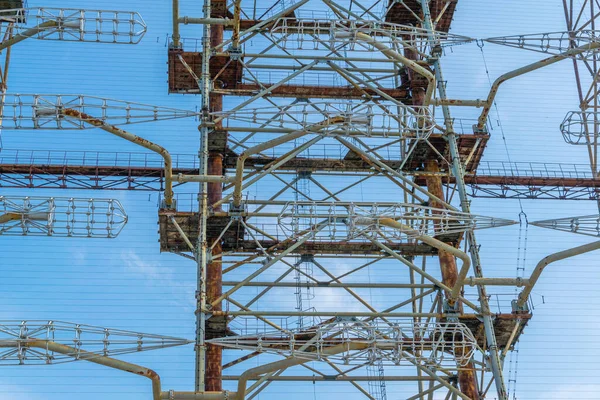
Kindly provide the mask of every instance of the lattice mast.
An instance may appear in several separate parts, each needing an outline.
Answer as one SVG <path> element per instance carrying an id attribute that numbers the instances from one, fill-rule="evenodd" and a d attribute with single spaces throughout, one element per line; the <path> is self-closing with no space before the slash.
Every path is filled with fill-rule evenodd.
<path id="1" fill-rule="evenodd" d="M 356 110 L 328 112 L 329 102 L 321 105 L 312 101 L 313 97 L 336 98 L 342 104 L 354 99 L 381 97 L 392 102 L 399 113 L 405 113 L 415 121 L 399 130 L 405 135 L 400 141 L 411 144 L 401 151 L 408 160 L 420 140 L 429 140 L 433 126 L 427 106 L 435 91 L 435 81 L 443 82 L 436 53 L 442 41 L 466 42 L 468 38 L 454 38 L 446 34 L 454 7 L 451 2 L 432 2 L 442 34 L 435 34 L 428 2 L 402 5 L 407 10 L 397 10 L 397 5 L 390 3 L 386 17 L 393 22 L 356 27 L 351 19 L 363 17 L 372 18 L 374 14 L 356 2 L 350 2 L 363 10 L 356 13 L 334 3 L 325 2 L 337 16 L 347 14 L 347 21 L 324 23 L 299 20 L 295 11 L 307 1 L 300 2 L 265 20 L 240 20 L 240 2 L 235 2 L 233 13 L 221 2 L 205 2 L 203 19 L 179 16 L 179 6 L 175 0 L 173 42 L 170 51 L 170 89 L 174 91 L 193 93 L 199 91 L 202 96 L 202 106 L 200 174 L 220 175 L 224 169 L 222 149 L 228 149 L 227 132 L 250 132 L 250 137 L 257 133 L 266 132 L 281 118 L 282 124 L 272 132 L 289 133 L 290 138 L 298 138 L 308 133 L 321 135 L 267 163 L 251 182 L 237 181 L 234 194 L 223 197 L 221 184 L 201 183 L 196 253 L 199 283 L 197 332 L 196 391 L 212 388 L 220 388 L 220 352 L 206 342 L 206 335 L 221 334 L 225 332 L 210 332 L 208 320 L 219 316 L 260 315 L 244 307 L 238 312 L 221 312 L 221 300 L 240 306 L 231 297 L 233 293 L 278 261 L 320 234 L 325 225 L 316 221 L 316 228 L 308 231 L 312 237 L 302 237 L 307 231 L 298 231 L 287 239 L 297 243 L 273 260 L 266 258 L 264 267 L 221 295 L 221 275 L 214 270 L 221 267 L 210 259 L 224 260 L 221 243 L 232 220 L 250 230 L 255 229 L 245 223 L 245 218 L 258 217 L 260 213 L 252 214 L 250 207 L 262 208 L 275 206 L 277 202 L 267 201 L 261 205 L 245 201 L 238 190 L 275 171 L 322 138 L 331 135 L 352 153 L 365 158 L 364 141 L 357 145 L 344 139 L 343 135 L 370 136 L 385 131 L 385 125 L 372 124 L 373 119 L 387 118 L 371 111 L 362 119 Z M 248 69 L 240 43 L 240 26 L 247 26 L 247 32 L 268 34 L 275 45 L 286 52 L 294 46 L 301 52 L 305 35 L 313 39 L 314 50 L 323 49 L 344 60 L 332 46 L 351 42 L 352 50 L 361 50 L 362 42 L 366 42 L 366 50 L 377 50 L 389 57 L 385 46 L 361 36 L 365 32 L 377 35 L 402 24 L 407 15 L 414 28 L 399 28 L 391 33 L 397 42 L 386 43 L 391 46 L 403 47 L 410 66 L 400 73 L 404 77 L 399 90 L 380 89 L 370 85 L 361 75 L 367 75 L 358 69 L 346 70 L 329 61 L 326 66 L 355 86 L 363 86 L 358 92 L 315 86 L 302 89 L 291 82 L 295 77 L 315 67 L 319 61 L 301 62 L 298 70 L 279 82 L 260 83 L 256 75 L 250 75 L 256 86 L 240 84 L 241 71 Z M 460 192 L 463 208 L 468 212 L 461 160 L 448 108 L 443 107 L 447 127 L 443 133 L 448 141 L 450 165 Z M 178 27 L 181 22 L 203 24 L 202 52 L 194 56 L 183 49 Z M 483 317 L 499 396 L 504 398 L 503 380 L 490 317 Z M 457 371 L 464 397 L 480 398 L 472 364 L 468 364 Z M 222 112 L 222 95 L 228 91 L 217 89 L 217 77 L 221 88 L 238 88 L 253 96 L 231 110 Z M 297 98 L 291 106 L 279 106 L 271 118 L 268 110 L 249 110 L 247 106 L 259 99 L 269 99 L 273 96 Z M 441 263 L 445 286 L 454 286 L 459 279 L 454 256 L 441 250 Z M 441 178 L 428 178 L 429 192 L 418 189 L 439 208 L 446 207 Z M 239 175 L 248 156 L 285 143 L 288 139 L 276 139 L 250 148 L 245 144 L 236 168 Z M 359 228 L 366 220 L 346 217 L 352 232 L 359 231 L 359 237 L 367 234 L 368 230 Z M 435 157 L 424 161 L 428 175 L 440 175 Z M 300 119 L 295 116 L 292 110 L 299 99 L 308 103 Z M 222 216 L 224 231 L 210 229 L 209 218 L 214 223 Z M 455 297 L 449 297 L 448 311 L 458 312 L 459 307 Z M 235 126 L 235 120 L 259 124 L 256 128 Z M 426 53 L 433 62 L 435 77 L 422 58 Z M 368 162 L 389 173 L 389 169 L 367 155 Z M 223 43 L 224 27 L 232 30 L 231 39 Z M 308 109 L 325 120 L 311 119 Z M 478 260 L 476 246 L 471 246 L 474 260 Z M 444 89 L 440 87 L 440 101 L 446 100 Z M 343 253 L 343 249 L 332 247 L 328 251 Z M 253 54 L 248 56 L 259 60 L 263 55 Z M 300 56 L 289 55 L 289 59 L 302 60 Z M 408 108 L 396 98 L 413 105 Z M 184 75 L 192 78 L 187 86 Z M 391 118 L 401 124 L 397 114 Z M 297 316 L 310 315 L 299 310 Z M 484 295 L 483 310 L 488 309 Z M 325 33 L 329 41 L 319 39 Z M 284 122 L 290 125 L 290 131 L 286 131 Z M 253 234 L 253 240 L 265 251 Z M 233 200 L 225 211 L 221 208 Z M 329 198 L 339 199 L 331 192 Z M 228 125 L 224 127 L 222 121 L 227 119 Z M 381 315 L 371 308 L 374 316 Z M 450 17 L 441 18 L 446 11 Z M 263 236 L 270 234 L 255 230 Z M 260 115 L 267 115 L 261 123 Z M 387 110 L 376 102 L 376 107 Z M 223 141 L 225 146 L 214 144 Z M 432 58 L 427 49 L 434 52 Z"/>
<path id="2" fill-rule="evenodd" d="M 198 115 L 188 111 L 81 95 L 2 95 L 3 110 L 12 116 L 5 129 L 100 129 L 155 152 L 160 163 L 146 170 L 165 197 L 159 211 L 161 249 L 194 260 L 197 270 L 194 392 L 163 391 L 154 371 L 112 359 L 107 348 L 91 352 L 68 349 L 53 341 L 65 332 L 101 334 L 103 329 L 62 323 L 10 323 L 2 330 L 17 338 L 0 342 L 9 360 L 54 360 L 60 354 L 134 372 L 152 379 L 153 399 L 241 400 L 259 395 L 272 381 L 306 381 L 307 376 L 282 372 L 315 360 L 311 382 L 326 381 L 334 370 L 335 381 L 347 382 L 367 397 L 375 397 L 360 382 L 383 384 L 388 380 L 414 381 L 415 399 L 438 392 L 468 400 L 494 395 L 507 400 L 501 359 L 514 345 L 531 315 L 525 303 L 543 268 L 551 261 L 598 249 L 600 242 L 565 251 L 541 261 L 530 278 L 483 278 L 474 230 L 505 226 L 515 222 L 470 214 L 467 186 L 538 185 L 526 176 L 508 176 L 506 172 L 482 177 L 476 174 L 487 141 L 486 120 L 501 82 L 571 56 L 596 64 L 598 42 L 592 29 L 569 26 L 568 40 L 561 33 L 485 39 L 490 42 L 559 55 L 504 75 L 496 81 L 486 100 L 448 100 L 440 60 L 442 47 L 472 42 L 471 38 L 448 34 L 456 0 L 434 0 L 317 2 L 329 11 L 325 17 L 311 8 L 311 0 L 277 1 L 266 10 L 244 9 L 241 1 L 205 0 L 202 16 L 185 16 L 173 0 L 173 39 L 169 49 L 169 92 L 201 94 L 199 153 L 189 168 L 175 168 L 169 150 L 122 129 L 122 125 Z M 115 200 L 1 198 L 0 234 L 115 237 L 128 219 Z M 7 49 L 26 39 L 137 44 L 146 27 L 136 12 L 75 10 L 36 8 L 34 18 L 13 21 L 18 36 L 6 36 L 2 46 Z M 595 189 L 596 173 L 596 98 L 580 110 L 568 114 L 561 128 L 568 142 L 587 143 L 593 174 L 586 185 Z M 292 276 L 303 277 L 302 285 L 315 292 L 324 288 L 346 296 L 349 306 L 333 311 L 315 301 L 315 308 L 289 310 L 272 291 L 299 290 Z M 485 286 L 524 286 L 510 313 L 498 314 L 493 324 Z M 539 226 L 598 236 L 598 216 L 538 221 Z M 484 107 L 473 131 L 456 132 L 449 105 Z M 378 282 L 350 279 L 379 262 L 392 262 L 406 273 Z M 180 24 L 202 25 L 201 51 L 189 51 L 179 33 Z M 277 360 L 251 369 L 238 376 L 224 376 L 222 371 L 264 354 Z M 390 290 L 403 301 L 382 306 L 361 296 L 362 289 Z M 365 182 L 365 187 L 394 188 L 372 201 L 359 201 L 353 189 Z M 200 184 L 188 206 L 172 190 L 174 182 Z M 121 344 L 144 348 L 148 335 L 120 332 L 130 337 Z M 426 256 L 439 257 L 441 280 L 426 271 Z M 449 204 L 443 185 L 456 187 L 461 210 Z M 237 359 L 223 366 L 223 348 L 246 352 Z M 153 336 L 163 347 L 189 343 L 183 339 Z M 329 266 L 331 259 L 356 266 L 341 274 Z M 2 179 L 19 181 L 20 165 L 12 165 Z M 223 391 L 224 378 L 238 380 L 237 392 Z M 477 303 L 464 296 L 465 286 L 477 287 Z M 235 106 L 224 108 L 224 96 L 243 97 Z M 568 22 L 574 7 L 564 2 Z M 113 169 L 89 167 L 110 176 Z M 443 111 L 443 124 L 435 116 L 436 108 Z M 580 181 L 560 184 L 564 187 L 581 185 Z M 513 196 L 528 197 L 525 188 Z M 299 268 L 299 262 L 310 263 L 311 268 Z M 255 200 L 247 194 L 256 188 Z M 464 243 L 470 254 L 459 250 Z"/>

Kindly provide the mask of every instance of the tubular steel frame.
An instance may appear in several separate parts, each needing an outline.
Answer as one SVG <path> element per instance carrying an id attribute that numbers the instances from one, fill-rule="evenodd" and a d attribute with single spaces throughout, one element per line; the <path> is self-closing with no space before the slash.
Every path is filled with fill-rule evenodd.
<path id="1" fill-rule="evenodd" d="M 600 199 L 597 187 L 597 48 L 594 0 L 583 4 L 590 9 L 590 21 L 582 21 L 569 0 L 563 0 L 568 31 L 484 39 L 489 42 L 556 55 L 505 74 L 496 80 L 486 100 L 448 99 L 440 60 L 442 47 L 473 42 L 471 38 L 448 34 L 456 0 L 322 1 L 328 9 L 306 13 L 309 0 L 277 1 L 263 13 L 244 8 L 241 1 L 204 0 L 203 16 L 182 16 L 178 0 L 173 0 L 173 33 L 169 53 L 170 92 L 201 94 L 200 113 L 75 95 L 16 95 L 7 102 L 6 83 L 11 46 L 26 38 L 89 41 L 102 33 L 87 30 L 85 10 L 40 11 L 42 25 L 14 34 L 17 18 L 4 29 L 5 67 L 0 71 L 3 108 L 9 105 L 15 129 L 83 129 L 93 125 L 158 152 L 164 157 L 129 153 L 24 153 L 5 151 L 0 156 L 0 187 L 158 190 L 166 194 L 159 211 L 161 249 L 192 259 L 197 267 L 194 392 L 161 391 L 160 379 L 153 370 L 112 359 L 102 349 L 93 353 L 54 342 L 55 327 L 80 334 L 84 329 L 70 324 L 40 323 L 34 334 L 20 330 L 17 339 L 0 343 L 8 356 L 21 360 L 27 353 L 53 358 L 55 353 L 139 374 L 153 380 L 153 399 L 252 399 L 276 381 L 346 381 L 369 399 L 385 400 L 385 381 L 413 382 L 416 394 L 409 399 L 433 398 L 434 393 L 445 392 L 446 398 L 483 399 L 493 390 L 497 399 L 508 400 L 503 374 L 503 358 L 513 346 L 531 315 L 526 304 L 532 287 L 547 263 L 599 248 L 597 243 L 566 250 L 541 261 L 530 279 L 485 278 L 473 229 L 509 225 L 511 221 L 471 215 L 468 197 L 575 199 Z M 566 141 L 588 146 L 592 174 L 557 164 L 530 165 L 480 162 L 487 141 L 486 122 L 497 91 L 504 81 L 567 58 L 573 58 L 582 110 L 569 113 L 562 128 Z M 199 153 L 191 156 L 171 156 L 166 149 L 111 125 L 199 115 Z M 275 291 L 303 290 L 336 290 L 350 301 L 343 311 L 304 307 L 301 298 L 291 311 L 270 301 Z M 539 221 L 536 225 L 598 236 L 599 216 Z M 366 182 L 388 187 L 401 194 L 400 202 L 355 202 L 353 189 Z M 486 288 L 493 285 L 526 287 L 509 309 L 491 310 Z M 451 106 L 484 107 L 473 132 L 456 132 Z M 114 20 L 130 14 L 129 31 L 106 33 L 116 43 L 122 32 L 135 45 L 142 37 L 146 27 L 138 13 L 108 12 Z M 384 263 L 407 267 L 384 283 L 355 277 Z M 222 372 L 264 353 L 286 357 L 231 376 Z M 202 24 L 199 50 L 187 51 L 192 40 L 180 38 L 179 24 Z M 383 307 L 365 296 L 365 290 L 391 291 L 402 301 Z M 199 183 L 198 193 L 172 196 L 171 181 Z M 581 63 L 594 72 L 591 88 L 584 97 L 578 67 Z M 247 351 L 242 357 L 223 365 L 223 347 Z M 430 255 L 439 257 L 442 279 L 437 279 L 425 262 Z M 150 335 L 164 347 L 187 344 L 187 340 Z M 246 96 L 236 106 L 224 105 L 223 96 Z M 351 268 L 344 273 L 332 268 L 331 259 L 345 262 Z M 237 392 L 223 391 L 222 381 L 238 380 Z M 477 301 L 464 294 L 466 285 L 476 286 Z M 259 198 L 249 199 L 247 191 L 261 187 Z M 290 367 L 314 376 L 281 373 Z M 374 381 L 381 387 L 376 391 L 360 384 Z M 5 213 L 0 224 L 12 223 L 14 215 Z M 37 220 L 24 210 L 18 217 Z M 456 192 L 460 209 L 451 205 Z M 87 330 L 101 336 L 102 327 Z M 436 105 L 444 117 L 435 119 Z M 392 373 L 383 373 L 383 361 Z M 4 333 L 14 334 L 14 324 Z"/>

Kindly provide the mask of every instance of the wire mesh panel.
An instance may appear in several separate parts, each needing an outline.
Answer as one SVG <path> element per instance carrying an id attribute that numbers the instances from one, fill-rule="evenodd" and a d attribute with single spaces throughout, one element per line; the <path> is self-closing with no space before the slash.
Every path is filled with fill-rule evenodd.
<path id="1" fill-rule="evenodd" d="M 561 132 L 565 141 L 570 144 L 577 145 L 589 145 L 596 142 L 599 135 L 600 125 L 600 113 L 596 111 L 569 111 L 560 126 Z"/>
<path id="2" fill-rule="evenodd" d="M 468 230 L 489 228 L 510 225 L 517 222 L 504 219 L 474 215 L 446 209 L 439 209 L 410 203 L 380 204 L 374 203 L 368 206 L 339 202 L 290 202 L 285 205 L 278 217 L 277 221 L 282 230 L 292 233 L 314 229 L 321 224 L 325 224 L 331 228 L 320 231 L 319 235 L 329 238 L 357 238 L 363 235 L 380 233 L 389 238 L 399 238 L 403 235 L 407 236 L 423 235 L 434 236 L 443 234 L 464 232 Z M 395 228 L 385 225 L 384 219 L 401 223 L 404 227 Z M 303 222 L 302 226 L 296 226 L 300 218 Z"/>

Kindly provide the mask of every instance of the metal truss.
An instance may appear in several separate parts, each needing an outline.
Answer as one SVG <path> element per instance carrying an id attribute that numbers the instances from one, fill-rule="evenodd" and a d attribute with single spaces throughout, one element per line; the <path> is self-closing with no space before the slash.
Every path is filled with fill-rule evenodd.
<path id="1" fill-rule="evenodd" d="M 569 111 L 560 126 L 560 129 L 564 139 L 567 143 L 575 145 L 590 145 L 595 141 L 597 141 L 598 129 L 595 127 L 600 123 L 599 119 L 600 115 L 598 111 Z"/>
<path id="2" fill-rule="evenodd" d="M 21 365 L 38 365 L 57 364 L 99 357 L 105 357 L 152 350 L 184 345 L 189 344 L 189 340 L 174 337 L 150 334 L 57 321 L 0 321 L 0 366 Z"/>
<path id="3" fill-rule="evenodd" d="M 600 236 L 600 215 L 589 215 L 585 216 L 562 218 L 545 220 L 530 222 L 531 224 L 539 227 L 563 231 L 584 235 L 597 237 Z"/>
<path id="4" fill-rule="evenodd" d="M 373 397 L 359 382 L 368 380 L 368 367 L 382 362 L 387 370 L 377 379 L 413 382 L 414 397 L 481 399 L 493 391 L 498 399 L 507 400 L 501 358 L 514 346 L 531 315 L 525 306 L 515 310 L 510 303 L 491 308 L 486 286 L 524 286 L 523 279 L 484 278 L 474 230 L 509 225 L 514 221 L 472 215 L 467 197 L 467 184 L 493 186 L 489 193 L 507 188 L 506 173 L 482 175 L 479 167 L 488 136 L 484 126 L 499 83 L 519 74 L 501 76 L 486 100 L 448 100 L 440 60 L 444 46 L 469 42 L 471 38 L 447 34 L 457 1 L 450 0 L 372 1 L 323 1 L 332 15 L 304 17 L 309 1 L 279 2 L 264 12 L 216 0 L 205 0 L 203 16 L 180 16 L 179 1 L 173 1 L 173 42 L 169 50 L 169 92 L 201 94 L 200 113 L 78 96 L 19 96 L 3 101 L 9 127 L 36 129 L 83 129 L 89 123 L 108 130 L 110 125 L 196 116 L 200 117 L 200 159 L 168 170 L 169 200 L 173 173 L 185 183 L 185 175 L 194 175 L 201 189 L 159 209 L 160 248 L 194 261 L 197 270 L 194 392 L 162 392 L 156 373 L 142 372 L 153 380 L 153 398 L 218 400 L 230 398 L 221 381 L 236 378 L 239 390 L 230 396 L 238 400 L 255 397 L 276 380 L 297 380 L 326 381 L 334 370 L 335 381 L 348 382 L 362 394 Z M 86 176 L 103 176 L 94 188 L 162 189 L 162 164 L 153 159 L 130 157 L 126 169 L 117 155 L 114 161 L 97 155 L 95 159 L 77 164 L 62 158 L 63 171 L 33 160 L 1 163 L 2 183 L 40 187 L 89 187 Z M 42 36 L 66 40 L 103 40 L 88 34 L 82 15 L 44 11 L 39 27 L 21 33 L 19 39 Z M 25 201 L 18 212 L 8 211 L 4 225 L 12 223 L 15 214 L 30 225 L 58 212 L 42 202 L 35 211 Z M 453 119 L 448 106 L 457 104 L 485 108 L 474 129 L 460 130 L 460 121 Z M 202 25 L 203 37 L 192 52 L 179 35 L 179 23 Z M 78 218 L 64 221 L 66 234 L 85 220 L 80 234 L 90 233 L 84 209 L 73 199 L 67 214 Z M 223 375 L 223 370 L 247 367 L 244 363 L 262 352 L 285 358 L 251 368 L 239 375 Z M 357 186 L 386 188 L 376 202 L 357 201 Z M 136 15 L 124 33 L 104 39 L 135 42 Z M 242 357 L 222 365 L 223 347 L 248 350 Z M 297 301 L 298 289 L 310 288 L 315 306 L 306 308 Z M 539 182 L 519 172 L 508 178 L 529 190 Z M 383 281 L 371 281 L 370 274 L 385 265 L 390 269 Z M 438 256 L 442 274 L 432 272 L 427 260 L 430 255 Z M 393 293 L 382 302 L 367 294 L 367 289 Z M 245 96 L 233 107 L 223 102 L 223 96 Z M 463 288 L 475 285 L 477 301 Z M 434 118 L 434 105 L 442 110 L 443 118 Z M 584 177 L 589 188 L 596 175 Z M 97 354 L 106 351 L 99 338 Z M 328 302 L 333 292 L 340 304 Z M 582 47 L 575 51 L 595 58 Z M 524 69 L 541 68 L 544 61 Z M 323 361 L 306 366 L 307 359 Z M 45 226 L 47 233 L 59 228 Z"/>
<path id="5" fill-rule="evenodd" d="M 156 191 L 164 191 L 164 176 L 163 159 L 158 155 L 150 153 L 75 151 L 24 151 L 4 149 L 0 153 L 0 187 L 11 188 L 31 188 Z M 471 197 L 480 198 L 597 200 L 600 194 L 598 182 L 591 175 L 588 165 L 580 164 L 481 162 L 476 173 L 464 176 Z M 310 168 L 311 158 L 315 159 L 313 165 L 329 160 L 332 166 L 342 166 L 344 153 L 339 150 L 328 150 L 326 146 L 319 148 L 315 146 L 310 149 L 304 164 Z M 173 154 L 173 174 L 198 175 L 198 160 L 195 154 Z M 335 176 L 339 171 L 312 171 L 308 178 L 310 182 L 320 176 Z M 371 175 L 366 164 L 353 173 L 363 180 Z M 440 174 L 451 191 L 455 185 L 453 179 L 445 174 Z M 425 174 L 407 172 L 420 182 L 424 180 Z M 290 182 L 292 175 L 278 174 L 279 178 Z M 386 164 L 393 165 L 394 160 L 384 160 Z M 265 163 L 264 157 L 260 157 L 256 162 Z M 245 164 L 252 164 L 254 159 L 250 158 Z M 341 154 L 334 158 L 334 153 Z"/>
<path id="6" fill-rule="evenodd" d="M 89 123 L 93 118 L 115 125 L 121 125 L 193 117 L 198 116 L 197 112 L 111 99 L 92 96 L 55 94 L 6 94 L 2 103 L 4 116 L 2 123 L 2 129 L 48 129 L 57 130 L 90 129 L 95 127 Z M 68 117 L 62 112 L 67 109 L 75 110 L 88 116 L 88 118 L 77 119 Z"/>
<path id="7" fill-rule="evenodd" d="M 277 224 L 284 231 L 293 234 L 315 227 L 326 220 L 329 226 L 336 227 L 327 232 L 325 236 L 330 239 L 353 239 L 370 234 L 381 234 L 389 239 L 393 238 L 398 239 L 403 234 L 408 236 L 423 235 L 435 236 L 443 234 L 459 233 L 474 229 L 482 229 L 510 225 L 517 222 L 497 218 L 477 216 L 446 209 L 439 209 L 413 204 L 389 203 L 391 204 L 379 203 L 362 204 L 338 202 L 291 202 L 284 205 L 282 210 L 277 217 Z M 381 218 L 389 218 L 406 225 L 407 229 L 392 229 L 380 223 Z M 259 206 L 262 210 L 267 204 L 273 206 L 277 204 L 273 201 Z M 259 214 L 258 218 L 263 218 L 269 214 Z M 247 215 L 253 215 L 250 210 Z"/>
<path id="8" fill-rule="evenodd" d="M 12 39 L 0 43 L 0 47 L 4 48 L 27 38 L 32 38 L 40 40 L 52 40 L 120 44 L 136 44 L 140 42 L 147 30 L 146 25 L 139 13 L 128 11 L 94 10 L 38 7 L 22 9 L 0 10 L 0 20 L 15 23 L 16 33 Z"/>
<path id="9" fill-rule="evenodd" d="M 320 50 L 329 51 L 333 48 L 355 52 L 369 52 L 376 51 L 375 47 L 356 40 L 340 40 L 336 34 L 343 32 L 359 32 L 379 38 L 381 43 L 389 47 L 396 48 L 408 47 L 421 50 L 429 46 L 429 38 L 432 33 L 442 46 L 448 46 L 469 43 L 475 39 L 459 35 L 455 35 L 444 32 L 432 32 L 419 27 L 371 20 L 339 19 L 300 19 L 287 17 L 277 20 L 274 24 L 269 33 L 280 48 L 287 50 L 307 50 L 311 51 Z M 341 42 L 342 46 L 338 47 Z"/>
<path id="10" fill-rule="evenodd" d="M 598 63 L 600 59 L 600 55 L 597 51 L 572 59 L 579 102 L 580 112 L 569 112 L 561 126 L 561 130 L 567 143 L 586 145 L 592 173 L 595 178 L 600 172 L 597 158 L 598 148 L 598 134 L 599 126 L 596 122 L 599 109 L 598 94 L 598 82 L 599 74 Z M 585 40 L 597 39 L 595 28 L 597 20 L 597 4 L 593 1 L 587 1 L 580 4 L 571 0 L 563 0 L 565 19 L 569 35 L 570 48 L 575 48 L 581 37 Z"/>
<path id="11" fill-rule="evenodd" d="M 127 223 L 127 215 L 118 200 L 106 199 L 48 198 L 0 196 L 0 235 L 13 236 L 48 236 L 102 238 L 116 238 Z"/>
<path id="12" fill-rule="evenodd" d="M 225 347 L 262 353 L 272 353 L 286 357 L 294 357 L 317 361 L 328 361 L 335 364 L 350 365 L 372 365 L 380 359 L 387 365 L 400 365 L 408 362 L 405 358 L 410 358 L 411 362 L 438 368 L 453 368 L 466 366 L 470 361 L 477 346 L 476 339 L 465 325 L 451 322 L 439 323 L 433 322 L 428 324 L 411 321 L 390 320 L 385 323 L 364 322 L 356 318 L 345 318 L 339 317 L 328 323 L 322 324 L 317 327 L 286 332 L 278 331 L 264 333 L 260 335 L 240 335 L 209 340 L 210 343 Z M 326 349 L 342 345 L 346 351 L 337 354 L 329 355 Z"/>
<path id="13" fill-rule="evenodd" d="M 397 137 L 408 138 L 427 139 L 435 128 L 434 108 L 428 107 L 409 107 L 402 105 L 393 109 L 385 105 L 381 104 L 362 102 L 351 103 L 347 102 L 313 102 L 308 100 L 287 105 L 277 105 L 269 107 L 255 108 L 246 108 L 232 112 L 221 112 L 212 114 L 217 118 L 223 120 L 227 129 L 231 131 L 243 126 L 245 130 L 259 132 L 267 127 L 272 130 L 276 125 L 284 132 L 302 129 L 310 130 L 313 125 L 323 120 L 333 121 L 337 118 L 343 118 L 343 123 L 329 123 L 319 132 L 332 135 Z"/>
<path id="14" fill-rule="evenodd" d="M 597 42 L 600 37 L 600 31 L 587 29 L 582 29 L 574 31 L 550 32 L 533 34 L 515 35 L 489 38 L 483 39 L 483 41 L 495 44 L 549 54 L 559 54 L 563 53 L 571 48 L 587 45 L 593 42 Z M 575 57 L 579 59 L 593 60 L 595 51 L 591 50 Z"/>

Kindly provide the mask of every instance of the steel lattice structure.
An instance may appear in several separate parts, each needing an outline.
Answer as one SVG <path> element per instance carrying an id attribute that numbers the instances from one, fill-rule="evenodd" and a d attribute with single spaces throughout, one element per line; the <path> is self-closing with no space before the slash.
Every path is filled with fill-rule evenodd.
<path id="1" fill-rule="evenodd" d="M 147 28 L 138 12 L 60 9 L 26 9 L 20 1 L 4 2 L 0 13 L 6 61 L 2 74 L 2 129 L 60 130 L 101 129 L 153 152 L 128 153 L 68 152 L 3 150 L 0 154 L 0 187 L 161 191 L 162 201 L 158 211 L 160 250 L 180 255 L 196 266 L 196 336 L 190 340 L 58 322 L 8 322 L 0 324 L 0 365 L 85 360 L 150 378 L 153 399 L 241 400 L 259 395 L 274 381 L 345 381 L 368 399 L 386 400 L 386 380 L 411 382 L 412 400 L 436 395 L 460 399 L 509 398 L 502 364 L 532 317 L 527 300 L 544 267 L 550 262 L 597 249 L 600 242 L 558 253 L 540 262 L 529 279 L 484 277 L 475 230 L 512 225 L 515 221 L 471 213 L 469 197 L 600 200 L 596 157 L 598 137 L 597 62 L 599 44 L 592 5 L 589 22 L 575 17 L 574 4 L 564 0 L 568 31 L 486 38 L 486 42 L 545 53 L 548 58 L 504 74 L 495 81 L 486 99 L 457 100 L 447 97 L 442 62 L 445 47 L 472 44 L 476 39 L 449 33 L 457 0 L 272 0 L 264 11 L 246 1 L 204 0 L 203 16 L 191 15 L 173 0 L 173 30 L 168 49 L 168 93 L 200 94 L 199 112 L 75 94 L 8 94 L 6 82 L 10 48 L 27 39 L 138 44 Z M 482 162 L 482 156 L 490 137 L 487 128 L 488 116 L 502 82 L 565 59 L 573 59 L 581 103 L 580 110 L 569 112 L 560 128 L 567 143 L 587 145 L 591 166 Z M 0 198 L 0 234 L 114 238 L 123 229 L 128 217 L 118 201 L 69 198 Z M 195 386 L 193 392 L 164 391 L 155 371 L 112 358 L 119 354 L 194 343 Z M 200 119 L 200 155 L 172 155 L 167 148 L 125 130 L 131 125 L 188 117 Z M 598 215 L 537 221 L 537 226 L 599 236 Z M 524 287 L 510 308 L 491 313 L 487 286 Z M 400 271 L 382 282 L 366 282 L 360 273 L 388 262 Z M 308 300 L 319 299 L 320 289 L 329 289 L 349 302 L 330 310 L 327 301 L 309 308 Z M 378 201 L 358 201 L 355 187 L 391 187 Z M 453 106 L 483 108 L 475 124 L 453 119 Z M 392 291 L 391 303 L 383 305 L 365 297 L 364 290 Z M 578 71 L 582 64 L 596 72 L 587 94 Z M 181 38 L 180 24 L 196 26 L 199 38 Z M 427 255 L 438 258 L 440 275 L 425 268 Z M 196 181 L 201 190 L 188 194 L 177 186 Z M 350 266 L 343 274 L 331 267 L 331 258 Z M 293 310 L 276 300 L 284 296 L 297 298 Z M 224 364 L 223 351 L 237 351 L 239 358 Z M 237 391 L 224 390 L 223 382 L 237 380 Z M 477 301 L 466 295 L 465 287 L 473 286 Z M 260 366 L 248 367 L 260 354 Z M 228 369 L 246 372 L 227 376 Z"/>

